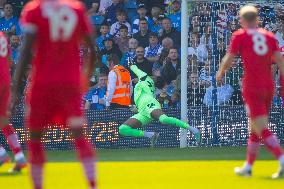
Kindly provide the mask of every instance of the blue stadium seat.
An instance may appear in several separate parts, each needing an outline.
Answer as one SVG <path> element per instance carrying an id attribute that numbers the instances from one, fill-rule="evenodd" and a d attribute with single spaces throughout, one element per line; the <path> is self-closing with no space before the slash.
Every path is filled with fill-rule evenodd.
<path id="1" fill-rule="evenodd" d="M 101 25 L 103 22 L 105 18 L 103 17 L 105 16 L 95 15 L 91 17 L 92 24 L 97 25 Z"/>

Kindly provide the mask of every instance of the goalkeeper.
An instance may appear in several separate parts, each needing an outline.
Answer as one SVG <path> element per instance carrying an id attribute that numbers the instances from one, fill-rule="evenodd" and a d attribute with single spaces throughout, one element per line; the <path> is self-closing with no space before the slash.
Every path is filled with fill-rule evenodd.
<path id="1" fill-rule="evenodd" d="M 158 120 L 163 124 L 167 124 L 190 130 L 190 131 L 194 133 L 195 138 L 198 144 L 201 142 L 201 135 L 199 130 L 190 126 L 186 123 L 178 119 L 172 117 L 168 117 L 162 110 L 159 102 L 155 98 L 154 93 L 155 95 L 155 87 L 162 89 L 166 84 L 165 80 L 161 77 L 157 77 L 155 84 L 151 77 L 147 76 L 147 74 L 141 70 L 135 65 L 129 65 L 131 69 L 138 78 L 139 80 L 134 89 L 134 101 L 138 111 L 138 113 L 131 117 L 124 123 L 119 127 L 119 133 L 124 136 L 141 137 L 146 137 L 150 139 L 152 148 L 156 143 L 160 134 L 156 132 L 149 132 L 136 129 L 144 126 L 154 120 Z M 129 62 L 130 64 L 133 62 Z"/>

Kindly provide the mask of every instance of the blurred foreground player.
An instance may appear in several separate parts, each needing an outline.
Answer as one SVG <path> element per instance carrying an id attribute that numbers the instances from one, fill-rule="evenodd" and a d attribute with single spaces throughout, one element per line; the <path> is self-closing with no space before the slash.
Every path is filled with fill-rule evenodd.
<path id="1" fill-rule="evenodd" d="M 8 58 L 9 56 L 9 51 L 8 42 L 4 34 L 5 33 L 0 32 L 0 127 L 7 141 L 9 146 L 13 153 L 15 157 L 15 166 L 10 170 L 13 171 L 19 171 L 24 167 L 27 165 L 26 160 L 20 146 L 15 130 L 9 122 L 9 112 L 8 114 L 10 99 L 10 84 L 11 82 L 9 64 Z M 0 166 L 4 163 L 9 161 L 10 159 L 5 149 L 0 145 Z"/>
<path id="2" fill-rule="evenodd" d="M 138 112 L 119 127 L 119 133 L 124 136 L 142 137 L 146 137 L 150 139 L 151 143 L 151 147 L 153 147 L 157 141 L 158 137 L 159 137 L 159 133 L 139 130 L 137 129 L 142 127 L 154 120 L 156 120 L 164 124 L 176 126 L 182 128 L 187 129 L 194 133 L 195 138 L 198 144 L 201 142 L 201 136 L 199 130 L 180 120 L 176 118 L 167 116 L 162 110 L 159 102 L 155 98 L 155 87 L 160 89 L 165 88 L 166 82 L 162 77 L 157 77 L 155 81 L 149 76 L 135 65 L 133 60 L 128 63 L 130 68 L 138 78 L 139 80 L 134 89 L 134 101 Z"/>
<path id="3" fill-rule="evenodd" d="M 229 50 L 223 59 L 219 70 L 216 77 L 217 82 L 221 82 L 223 76 L 226 70 L 230 68 L 231 64 L 234 59 L 235 55 L 240 54 L 244 64 L 243 93 L 243 97 L 245 102 L 249 119 L 249 124 L 251 132 L 248 140 L 247 151 L 247 159 L 243 167 L 239 168 L 240 167 L 235 168 L 235 173 L 244 176 L 251 176 L 253 163 L 256 159 L 259 150 L 261 139 L 263 140 L 264 144 L 271 153 L 278 159 L 280 164 L 279 171 L 271 176 L 274 178 L 278 178 L 283 177 L 284 167 L 284 156 L 283 151 L 276 137 L 268 128 L 268 116 L 274 92 L 274 84 L 271 69 L 272 61 L 276 62 L 282 76 L 284 76 L 284 63 L 278 47 L 277 42 L 272 33 L 258 27 L 258 10 L 253 6 L 248 5 L 241 8 L 240 13 L 240 21 L 243 29 L 241 29 L 233 33 Z"/>
<path id="4" fill-rule="evenodd" d="M 90 24 L 85 16 L 85 8 L 81 2 L 74 0 L 38 0 L 32 1 L 25 5 L 21 17 L 21 22 L 24 34 L 24 40 L 18 66 L 15 75 L 14 103 L 18 98 L 20 81 L 23 76 L 24 68 L 32 61 L 32 72 L 30 89 L 27 99 L 27 111 L 26 115 L 27 123 L 30 133 L 30 141 L 28 141 L 29 157 L 31 165 L 31 175 L 34 189 L 42 189 L 43 165 L 45 161 L 44 149 L 41 140 L 44 130 L 47 125 L 57 124 L 58 125 L 68 125 L 75 140 L 75 144 L 78 156 L 83 166 L 89 185 L 91 189 L 95 188 L 94 152 L 91 143 L 87 141 L 82 131 L 82 127 L 85 122 L 80 108 L 81 104 L 82 83 L 80 81 L 83 75 L 90 79 L 95 56 L 93 46 L 91 39 L 91 29 Z M 82 41 L 90 51 L 89 60 L 84 63 L 80 70 L 79 45 Z"/>

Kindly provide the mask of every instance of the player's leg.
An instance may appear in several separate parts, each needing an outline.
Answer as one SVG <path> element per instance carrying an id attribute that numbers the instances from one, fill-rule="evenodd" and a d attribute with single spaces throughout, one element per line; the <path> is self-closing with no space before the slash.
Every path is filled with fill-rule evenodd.
<path id="1" fill-rule="evenodd" d="M 166 124 L 176 126 L 185 129 L 187 129 L 193 133 L 195 137 L 197 142 L 200 143 L 201 139 L 200 131 L 197 129 L 191 126 L 187 123 L 180 120 L 176 118 L 167 116 L 161 109 L 155 109 L 151 111 L 151 117 L 156 120 L 160 121 L 162 124 Z"/>
<path id="2" fill-rule="evenodd" d="M 95 152 L 94 152 L 92 144 L 87 140 L 83 134 L 83 130 L 82 127 L 84 122 L 84 118 L 80 116 L 81 117 L 70 117 L 67 122 L 70 126 L 71 132 L 72 130 L 72 135 L 75 140 L 75 144 L 78 156 L 78 158 L 81 162 L 83 169 L 89 185 L 91 189 L 95 189 L 96 187 L 95 163 Z"/>
<path id="3" fill-rule="evenodd" d="M 19 143 L 17 134 L 15 130 L 11 124 L 9 124 L 8 107 L 10 101 L 9 100 L 10 94 L 9 87 L 4 88 L 0 89 L 0 128 L 2 131 L 7 141 L 9 146 L 15 157 L 16 164 L 12 170 L 13 171 L 20 171 L 21 169 L 22 168 L 26 166 L 26 160 Z"/>
<path id="4" fill-rule="evenodd" d="M 253 122 L 251 121 L 249 121 L 249 126 L 251 131 L 247 144 L 247 150 L 246 161 L 243 166 L 244 167 L 236 167 L 235 169 L 235 173 L 242 176 L 251 176 L 252 172 L 252 168 L 254 163 L 256 159 L 260 148 L 261 138 L 254 129 Z"/>
<path id="5" fill-rule="evenodd" d="M 262 137 L 265 147 L 267 148 L 269 152 L 273 154 L 278 161 L 279 159 L 280 168 L 278 172 L 272 176 L 275 178 L 279 177 L 284 176 L 284 154 L 279 142 L 276 136 L 269 130 L 268 125 L 268 116 L 260 116 L 262 117 L 258 117 L 253 120 L 252 120 L 254 128 L 255 132 L 256 130 L 257 135 Z"/>
<path id="6" fill-rule="evenodd" d="M 0 144 L 0 166 L 1 166 L 5 163 L 10 161 L 10 158 L 3 146 Z"/>
<path id="7" fill-rule="evenodd" d="M 137 114 L 136 114 L 130 118 L 119 127 L 119 134 L 123 135 L 123 136 L 142 137 L 146 137 L 150 139 L 151 145 L 153 147 L 157 141 L 159 135 L 157 132 L 153 132 L 143 131 L 136 128 L 140 128 L 146 125 L 150 122 L 152 121 L 152 119 L 145 116 L 140 113 L 139 113 Z"/>
<path id="8" fill-rule="evenodd" d="M 41 129 L 36 129 L 30 128 L 30 141 L 28 141 L 28 150 L 30 166 L 30 172 L 32 180 L 33 185 L 33 189 L 42 189 L 43 187 L 43 167 L 46 160 L 45 155 L 43 144 L 42 145 L 41 139 L 43 134 L 43 130 Z"/>

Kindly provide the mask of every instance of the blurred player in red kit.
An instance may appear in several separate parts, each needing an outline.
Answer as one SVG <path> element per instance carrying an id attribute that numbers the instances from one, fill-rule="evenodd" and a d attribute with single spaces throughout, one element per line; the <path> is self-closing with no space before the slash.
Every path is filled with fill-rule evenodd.
<path id="1" fill-rule="evenodd" d="M 274 92 L 274 83 L 271 70 L 272 62 L 275 61 L 281 73 L 284 77 L 284 61 L 279 50 L 276 39 L 272 33 L 258 27 L 258 11 L 254 6 L 248 5 L 241 8 L 240 13 L 240 22 L 243 28 L 233 33 L 229 50 L 223 59 L 218 72 L 216 76 L 217 82 L 221 82 L 226 70 L 229 69 L 233 60 L 236 55 L 240 55 L 244 63 L 243 91 L 243 96 L 246 106 L 249 119 L 250 133 L 247 148 L 247 158 L 243 167 L 236 167 L 234 172 L 238 175 L 245 176 L 251 176 L 253 163 L 256 159 L 259 150 L 261 139 L 262 139 L 266 147 L 279 161 L 280 166 L 278 172 L 272 175 L 273 178 L 278 178 L 283 176 L 284 172 L 284 153 L 276 137 L 268 128 L 268 116 Z"/>
<path id="2" fill-rule="evenodd" d="M 19 171 L 26 166 L 26 160 L 20 146 L 15 130 L 9 122 L 9 114 L 8 109 L 9 111 L 10 95 L 10 84 L 11 82 L 9 64 L 9 45 L 6 37 L 3 32 L 0 32 L 0 127 L 15 157 L 15 166 L 10 171 Z M 10 160 L 10 159 L 5 149 L 0 145 L 0 167 L 4 163 Z"/>
<path id="3" fill-rule="evenodd" d="M 23 45 L 15 75 L 14 96 L 13 104 L 17 103 L 21 79 L 24 75 L 24 68 L 31 62 L 32 66 L 30 90 L 27 99 L 26 123 L 30 133 L 30 139 L 28 143 L 29 160 L 31 164 L 31 175 L 34 189 L 42 189 L 43 185 L 43 165 L 45 161 L 45 155 L 43 145 L 41 141 L 44 130 L 48 124 L 68 125 L 75 140 L 75 146 L 80 160 L 90 187 L 92 189 L 96 187 L 95 178 L 94 151 L 91 143 L 87 140 L 83 134 L 82 127 L 85 122 L 81 108 L 82 76 L 86 76 L 85 80 L 91 78 L 91 73 L 94 68 L 94 61 L 95 57 L 91 34 L 91 26 L 85 14 L 85 8 L 81 2 L 76 0 L 36 0 L 28 2 L 23 9 L 20 22 L 23 28 L 24 36 Z M 81 42 L 89 48 L 90 54 L 87 61 L 80 68 L 79 47 Z"/>

